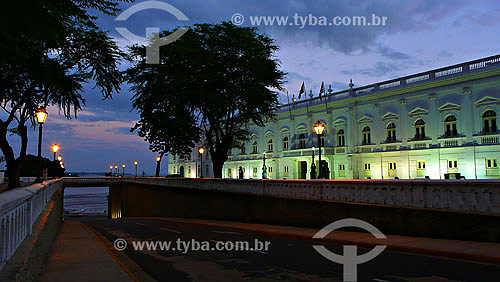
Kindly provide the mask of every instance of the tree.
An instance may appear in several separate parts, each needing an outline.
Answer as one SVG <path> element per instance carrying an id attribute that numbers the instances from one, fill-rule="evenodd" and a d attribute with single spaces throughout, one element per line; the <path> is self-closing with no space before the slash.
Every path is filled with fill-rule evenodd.
<path id="1" fill-rule="evenodd" d="M 212 159 L 215 177 L 222 177 L 222 168 L 228 157 L 229 150 L 240 145 L 249 135 L 247 125 L 250 121 L 261 126 L 268 120 L 273 118 L 278 105 L 278 94 L 276 90 L 281 90 L 285 73 L 279 70 L 279 61 L 274 57 L 274 53 L 278 48 L 272 39 L 264 35 L 258 34 L 255 28 L 237 27 L 227 21 L 217 25 L 197 24 L 179 39 L 160 48 L 160 64 L 146 64 L 145 46 L 131 46 L 131 56 L 135 59 L 134 66 L 127 70 L 126 76 L 133 92 L 133 107 L 140 113 L 140 119 L 132 129 L 148 141 L 153 152 L 176 154 L 183 156 L 189 154 L 195 143 L 203 139 Z M 170 32 L 165 32 L 160 36 L 165 36 Z"/>
<path id="2" fill-rule="evenodd" d="M 5 112 L 0 120 L 0 148 L 5 156 L 9 181 L 8 189 L 20 187 L 19 176 L 21 164 L 26 155 L 28 141 L 27 130 L 27 123 L 35 126 L 34 114 L 37 109 L 53 105 L 57 106 L 67 118 L 74 117 L 85 103 L 81 91 L 84 83 L 93 80 L 105 98 L 110 98 L 112 94 L 119 91 L 123 77 L 118 68 L 119 61 L 124 55 L 110 37 L 95 24 L 96 17 L 91 15 L 89 9 L 97 10 L 108 15 L 114 15 L 118 10 L 117 5 L 121 2 L 131 2 L 127 0 L 18 0 L 8 2 L 2 9 L 0 39 L 0 106 Z M 22 141 L 18 158 L 7 140 L 8 134 L 18 135 Z"/>

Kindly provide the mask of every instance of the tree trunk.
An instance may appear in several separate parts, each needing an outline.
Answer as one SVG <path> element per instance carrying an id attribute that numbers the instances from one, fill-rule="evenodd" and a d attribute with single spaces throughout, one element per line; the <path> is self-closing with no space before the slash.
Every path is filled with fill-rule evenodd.
<path id="1" fill-rule="evenodd" d="M 13 162 L 7 163 L 7 167 L 8 185 L 7 190 L 13 189 L 16 188 L 21 187 L 20 180 L 20 163 L 16 160 Z"/>
<path id="2" fill-rule="evenodd" d="M 225 161 L 224 161 L 217 159 L 212 158 L 212 162 L 213 168 L 214 178 L 222 178 L 223 174 L 223 166 Z"/>

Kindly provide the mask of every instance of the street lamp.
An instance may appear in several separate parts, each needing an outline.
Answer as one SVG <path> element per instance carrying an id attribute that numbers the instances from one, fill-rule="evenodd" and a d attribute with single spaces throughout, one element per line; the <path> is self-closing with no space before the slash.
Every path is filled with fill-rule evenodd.
<path id="1" fill-rule="evenodd" d="M 312 147 L 312 159 L 310 175 L 310 179 L 316 179 L 316 173 L 315 156 L 315 147 Z"/>
<path id="2" fill-rule="evenodd" d="M 134 161 L 135 169 L 135 177 L 139 176 L 137 175 L 138 171 L 138 161 L 136 160 Z"/>
<path id="3" fill-rule="evenodd" d="M 115 165 L 116 176 L 118 176 L 118 167 L 119 166 Z"/>
<path id="4" fill-rule="evenodd" d="M 41 161 L 41 157 L 42 139 L 42 135 L 43 125 L 45 122 L 48 115 L 48 114 L 44 108 L 41 108 L 36 111 L 35 116 L 36 114 L 37 121 L 39 124 L 39 130 L 38 151 L 38 156 L 40 164 L 40 168 L 39 175 L 35 181 L 37 183 L 38 183 L 42 182 L 43 166 L 42 168 Z"/>
<path id="5" fill-rule="evenodd" d="M 202 147 L 199 147 L 198 151 L 200 155 L 200 178 L 203 178 L 203 155 L 205 151 L 206 150 Z"/>
<path id="6" fill-rule="evenodd" d="M 55 143 L 52 147 L 53 152 L 54 156 L 54 161 L 56 161 L 56 155 L 57 151 L 61 148 L 56 144 Z"/>
<path id="7" fill-rule="evenodd" d="M 112 178 L 113 174 L 113 165 L 111 165 L 109 166 L 110 170 L 110 175 Z"/>
<path id="8" fill-rule="evenodd" d="M 268 179 L 267 168 L 265 163 L 266 161 L 266 151 L 264 151 L 263 154 L 263 160 L 262 175 L 262 179 Z"/>
<path id="9" fill-rule="evenodd" d="M 325 128 L 325 127 L 319 120 L 313 127 L 314 130 L 318 137 L 319 155 L 319 168 L 318 179 L 322 179 L 323 177 L 323 167 L 321 157 L 321 137 Z"/>
<path id="10" fill-rule="evenodd" d="M 126 166 L 124 163 L 122 166 L 122 177 L 124 177 L 124 170 Z"/>
<path id="11" fill-rule="evenodd" d="M 62 156 L 60 154 L 57 159 L 58 161 L 62 161 Z"/>
<path id="12" fill-rule="evenodd" d="M 156 177 L 159 177 L 160 173 L 160 166 L 161 158 L 162 157 L 158 156 L 156 158 L 157 163 L 156 168 Z"/>

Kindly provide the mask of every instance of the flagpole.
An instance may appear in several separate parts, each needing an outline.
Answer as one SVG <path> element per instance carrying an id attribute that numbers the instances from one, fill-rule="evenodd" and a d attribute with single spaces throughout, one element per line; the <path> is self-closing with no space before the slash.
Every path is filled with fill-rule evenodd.
<path id="1" fill-rule="evenodd" d="M 291 113 L 291 108 L 290 104 L 289 95 L 288 91 L 285 89 L 286 95 L 287 93 L 287 97 L 289 112 L 290 118 L 290 120 L 292 116 Z"/>

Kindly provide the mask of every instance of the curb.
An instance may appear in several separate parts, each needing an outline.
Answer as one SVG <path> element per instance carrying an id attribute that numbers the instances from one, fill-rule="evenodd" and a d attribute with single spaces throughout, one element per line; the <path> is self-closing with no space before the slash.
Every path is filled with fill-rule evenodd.
<path id="1" fill-rule="evenodd" d="M 273 225 L 269 225 L 252 223 L 247 223 L 223 221 L 191 219 L 175 218 L 143 217 L 127 217 L 121 219 L 144 220 L 154 220 L 175 222 L 196 224 L 241 230 L 246 231 L 293 237 L 312 240 L 312 236 L 319 230 L 299 227 L 292 227 L 301 229 L 305 232 L 293 232 L 282 230 L 259 229 L 257 225 L 264 226 L 273 227 Z M 441 249 L 437 249 L 405 245 L 401 244 L 386 244 L 388 250 L 405 252 L 414 254 L 429 255 L 448 258 L 470 261 L 476 262 L 489 263 L 500 265 L 500 254 L 496 256 L 476 254 Z M 359 246 L 370 247 L 375 246 L 378 244 L 369 242 L 357 240 L 350 240 L 327 237 L 320 240 L 338 243 L 345 243 L 354 244 Z M 232 226 L 228 226 L 232 223 L 245 224 L 245 226 L 240 225 Z M 391 234 L 386 236 L 390 238 Z M 281 227 L 289 227 L 287 226 L 278 226 Z"/>
<path id="2" fill-rule="evenodd" d="M 124 253 L 118 251 L 113 247 L 113 243 L 97 231 L 88 225 L 80 221 L 78 221 L 84 228 L 87 231 L 96 239 L 99 243 L 112 257 L 129 276 L 133 281 L 138 282 L 155 282 L 156 280 L 154 279 L 138 265 Z"/>

